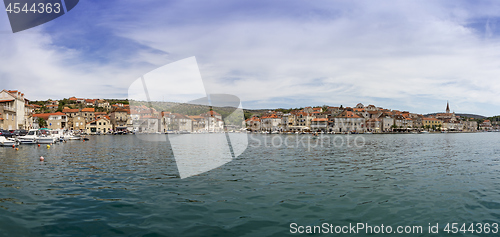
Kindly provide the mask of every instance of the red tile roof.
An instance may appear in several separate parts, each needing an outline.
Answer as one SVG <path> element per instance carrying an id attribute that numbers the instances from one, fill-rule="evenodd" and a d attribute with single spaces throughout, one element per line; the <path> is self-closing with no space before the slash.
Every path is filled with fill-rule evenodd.
<path id="1" fill-rule="evenodd" d="M 351 111 L 345 111 L 343 112 L 336 117 L 338 118 L 361 118 L 361 117 L 355 114 Z"/>
<path id="2" fill-rule="evenodd" d="M 81 112 L 95 112 L 95 108 L 85 108 L 81 110 L 83 111 Z"/>
<path id="3" fill-rule="evenodd" d="M 63 111 L 61 112 L 66 113 L 75 113 L 79 112 L 79 109 L 63 109 Z"/>
<path id="4" fill-rule="evenodd" d="M 328 121 L 328 118 L 315 118 L 311 120 L 314 122 L 324 122 Z"/>
<path id="5" fill-rule="evenodd" d="M 52 115 L 63 115 L 65 116 L 66 114 L 59 112 L 55 112 L 57 113 L 47 113 L 37 114 L 33 114 L 33 117 L 37 117 L 42 118 L 46 120 Z"/>

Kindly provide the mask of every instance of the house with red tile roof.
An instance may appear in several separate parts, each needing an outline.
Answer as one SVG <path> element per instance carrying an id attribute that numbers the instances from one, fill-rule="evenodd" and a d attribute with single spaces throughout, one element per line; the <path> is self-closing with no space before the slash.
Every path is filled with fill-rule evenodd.
<path id="1" fill-rule="evenodd" d="M 45 120 L 47 127 L 47 128 L 54 129 L 67 129 L 68 127 L 68 118 L 65 113 L 59 112 L 55 112 L 57 113 L 48 113 L 34 114 L 32 115 L 35 122 L 36 120 L 37 122 L 37 118 L 41 118 Z"/>
<path id="2" fill-rule="evenodd" d="M 115 108 L 109 115 L 113 128 L 114 131 L 126 131 L 127 129 L 127 124 L 131 123 L 131 121 L 130 110 L 125 109 L 121 108 Z"/>
<path id="3" fill-rule="evenodd" d="M 382 123 L 381 119 L 375 118 L 371 118 L 366 120 L 366 130 L 369 132 L 377 133 L 382 131 Z"/>
<path id="4" fill-rule="evenodd" d="M 487 119 L 485 120 L 479 125 L 479 129 L 482 130 L 489 131 L 487 130 L 492 130 L 493 128 L 492 124 L 490 120 Z"/>
<path id="5" fill-rule="evenodd" d="M 80 115 L 86 118 L 87 123 L 95 120 L 95 109 L 93 108 L 85 108 L 81 110 Z"/>
<path id="6" fill-rule="evenodd" d="M 97 99 L 85 99 L 85 105 L 88 106 L 95 106 L 95 103 Z"/>
<path id="7" fill-rule="evenodd" d="M 86 125 L 86 129 L 87 133 L 92 135 L 110 133 L 108 132 L 112 132 L 112 125 L 109 119 L 109 117 L 105 116 L 94 121 L 88 122 Z"/>
<path id="8" fill-rule="evenodd" d="M 320 131 L 327 132 L 328 130 L 328 118 L 313 118 L 311 121 L 311 131 L 319 132 Z"/>
<path id="9" fill-rule="evenodd" d="M 342 133 L 347 132 L 364 132 L 366 127 L 365 126 L 365 119 L 362 117 L 356 114 L 351 110 L 346 110 L 339 114 L 338 116 L 334 117 L 334 122 L 332 130 L 334 132 Z"/>
<path id="10" fill-rule="evenodd" d="M 259 117 L 253 116 L 253 117 L 246 119 L 245 122 L 247 130 L 254 132 L 257 132 L 261 130 L 261 121 Z"/>
<path id="11" fill-rule="evenodd" d="M 282 120 L 281 117 L 280 117 L 275 114 L 269 114 L 261 117 L 261 130 L 269 132 L 281 131 L 282 129 L 281 125 Z"/>

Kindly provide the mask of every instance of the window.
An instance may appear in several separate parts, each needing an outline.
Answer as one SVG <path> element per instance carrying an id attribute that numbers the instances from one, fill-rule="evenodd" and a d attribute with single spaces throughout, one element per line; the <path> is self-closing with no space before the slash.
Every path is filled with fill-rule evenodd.
<path id="1" fill-rule="evenodd" d="M 105 121 L 103 124 L 104 125 L 106 125 Z"/>
<path id="2" fill-rule="evenodd" d="M 7 112 L 6 117 L 7 121 L 9 118 L 9 114 Z"/>
<path id="3" fill-rule="evenodd" d="M 99 122 L 99 125 L 101 125 L 101 122 Z"/>

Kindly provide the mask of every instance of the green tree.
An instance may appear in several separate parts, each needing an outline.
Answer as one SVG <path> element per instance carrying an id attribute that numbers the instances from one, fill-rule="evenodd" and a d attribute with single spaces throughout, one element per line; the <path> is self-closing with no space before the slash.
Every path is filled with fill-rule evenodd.
<path id="1" fill-rule="evenodd" d="M 40 128 L 46 127 L 47 125 L 45 119 L 44 119 L 40 117 L 38 117 L 38 123 Z"/>

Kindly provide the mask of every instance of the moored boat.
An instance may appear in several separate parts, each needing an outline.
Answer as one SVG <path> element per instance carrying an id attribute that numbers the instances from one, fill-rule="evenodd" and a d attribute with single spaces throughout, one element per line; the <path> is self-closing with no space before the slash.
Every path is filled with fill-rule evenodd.
<path id="1" fill-rule="evenodd" d="M 52 144 L 58 141 L 59 138 L 53 135 L 50 129 L 44 128 L 38 130 L 37 142 L 40 144 Z"/>
<path id="2" fill-rule="evenodd" d="M 0 136 L 0 146 L 10 147 L 15 146 L 19 145 L 18 144 L 18 142 L 14 139 L 7 139 L 6 137 L 2 136 Z"/>
<path id="3" fill-rule="evenodd" d="M 38 129 L 32 129 L 28 131 L 28 133 L 24 136 L 22 136 L 18 137 L 19 142 L 22 144 L 36 144 L 37 142 L 37 137 Z"/>

